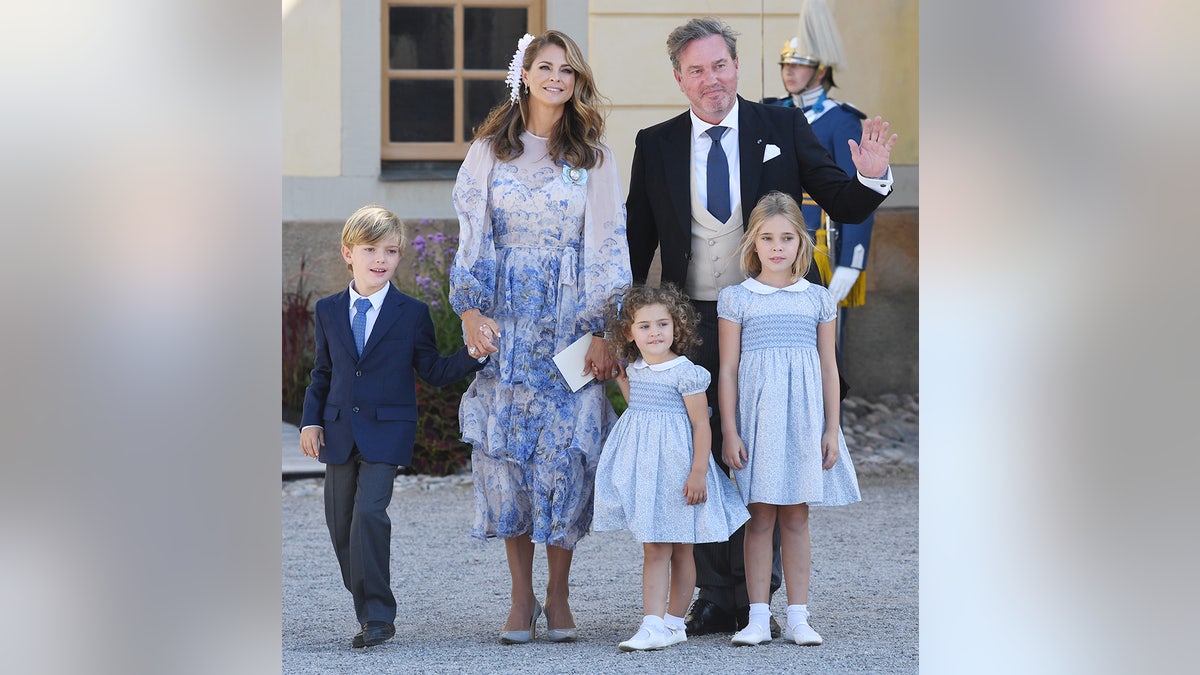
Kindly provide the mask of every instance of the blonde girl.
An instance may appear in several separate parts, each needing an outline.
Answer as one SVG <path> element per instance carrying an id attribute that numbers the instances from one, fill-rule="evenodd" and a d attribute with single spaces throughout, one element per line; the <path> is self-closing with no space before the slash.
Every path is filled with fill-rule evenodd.
<path id="1" fill-rule="evenodd" d="M 809 504 L 840 505 L 860 501 L 857 479 L 839 427 L 839 381 L 835 355 L 836 304 L 827 289 L 804 280 L 815 248 L 794 198 L 780 192 L 770 192 L 762 197 L 750 215 L 748 229 L 741 242 L 739 256 L 747 281 L 722 290 L 718 299 L 719 363 L 718 394 L 724 432 L 722 456 L 735 475 L 739 492 L 752 517 L 746 527 L 744 554 L 750 609 L 748 625 L 732 637 L 733 646 L 754 645 L 770 641 L 769 585 L 771 576 L 773 528 L 779 521 L 783 567 L 788 599 L 786 636 L 801 645 L 820 645 L 823 638 L 808 625 L 808 597 L 811 553 L 808 523 Z"/>

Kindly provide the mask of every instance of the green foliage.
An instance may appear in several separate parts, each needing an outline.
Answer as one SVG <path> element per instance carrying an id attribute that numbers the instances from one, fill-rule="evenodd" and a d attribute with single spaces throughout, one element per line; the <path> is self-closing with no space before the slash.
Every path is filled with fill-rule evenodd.
<path id="1" fill-rule="evenodd" d="M 439 230 L 435 221 L 424 219 L 414 229 L 414 236 L 409 246 L 415 255 L 410 279 L 400 278 L 398 284 L 404 292 L 428 304 L 436 332 L 439 351 L 444 355 L 457 351 L 463 345 L 461 320 L 453 310 L 448 299 L 449 288 L 448 273 L 458 245 L 458 235 L 446 235 Z M 470 446 L 460 441 L 458 414 L 459 403 L 471 380 L 470 376 L 445 387 L 432 387 L 417 378 L 418 426 L 411 469 L 418 474 L 447 475 L 462 471 L 468 466 Z"/>
<path id="2" fill-rule="evenodd" d="M 292 290 L 283 292 L 282 315 L 282 408 L 299 412 L 303 406 L 305 391 L 310 381 L 310 375 L 314 360 L 313 316 L 310 308 L 313 293 L 305 289 L 305 271 L 306 261 L 303 257 L 300 262 L 300 270 Z"/>
<path id="3" fill-rule="evenodd" d="M 622 414 L 627 408 L 627 403 L 618 386 L 615 380 L 609 380 L 605 382 L 606 390 L 606 396 L 609 401 L 618 415 Z"/>

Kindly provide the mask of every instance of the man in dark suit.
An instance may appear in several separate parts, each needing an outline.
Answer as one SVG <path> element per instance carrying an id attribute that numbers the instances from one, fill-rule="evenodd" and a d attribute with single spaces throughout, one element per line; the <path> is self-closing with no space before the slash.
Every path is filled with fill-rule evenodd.
<path id="1" fill-rule="evenodd" d="M 692 19 L 672 32 L 666 41 L 676 81 L 691 103 L 688 112 L 638 132 L 627 202 L 627 233 L 634 282 L 645 283 L 656 248 L 660 254 L 663 282 L 672 282 L 685 290 L 700 313 L 703 343 L 696 361 L 713 375 L 708 394 L 713 454 L 724 470 L 717 393 L 718 356 L 716 302 L 720 289 L 743 281 L 735 252 L 750 212 L 761 195 L 777 189 L 799 198 L 806 191 L 834 220 L 857 223 L 874 211 L 891 189 L 890 152 L 897 138 L 887 134 L 889 124 L 878 118 L 866 122 L 860 142 L 848 141 L 858 175 L 850 178 L 829 156 L 802 115 L 792 109 L 749 102 L 737 95 L 738 67 L 735 32 L 717 18 Z M 737 531 L 728 543 L 696 545 L 695 550 L 699 595 L 686 620 L 689 634 L 729 632 L 745 626 L 749 609 L 743 566 L 743 530 Z M 772 593 L 782 584 L 778 537 L 771 589 Z M 820 283 L 815 264 L 810 267 L 810 281 Z"/>
<path id="2" fill-rule="evenodd" d="M 342 235 L 342 254 L 354 276 L 349 288 L 315 303 L 315 362 L 303 409 L 301 439 L 302 452 L 327 464 L 324 491 L 327 524 L 346 588 L 351 592 L 360 628 L 351 643 L 356 648 L 381 644 L 395 634 L 396 602 L 390 586 L 391 522 L 387 512 L 398 467 L 410 463 L 418 420 L 414 370 L 431 386 L 450 384 L 482 366 L 465 347 L 449 357 L 439 356 L 429 306 L 400 292 L 390 283 L 405 242 L 404 224 L 396 215 L 376 205 L 359 209 L 345 224 Z"/>

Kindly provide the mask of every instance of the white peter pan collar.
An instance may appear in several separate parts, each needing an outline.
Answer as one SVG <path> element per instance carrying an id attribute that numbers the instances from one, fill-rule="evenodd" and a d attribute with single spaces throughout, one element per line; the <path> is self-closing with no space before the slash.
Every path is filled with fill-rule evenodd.
<path id="1" fill-rule="evenodd" d="M 781 288 L 772 287 L 761 282 L 754 278 L 747 278 L 741 285 L 753 292 L 762 295 L 768 295 L 779 291 L 802 292 L 808 288 L 810 282 L 802 278 L 795 283 L 789 286 Z"/>
<path id="2" fill-rule="evenodd" d="M 636 369 L 649 368 L 654 371 L 661 371 L 668 370 L 674 367 L 689 362 L 686 356 L 678 356 L 675 358 L 666 362 L 658 364 L 649 364 L 642 357 L 629 366 Z"/>

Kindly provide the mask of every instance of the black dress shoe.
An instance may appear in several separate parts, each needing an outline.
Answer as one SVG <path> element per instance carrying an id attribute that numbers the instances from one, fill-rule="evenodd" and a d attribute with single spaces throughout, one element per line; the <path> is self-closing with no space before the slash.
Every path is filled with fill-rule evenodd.
<path id="1" fill-rule="evenodd" d="M 380 621 L 369 621 L 356 636 L 352 639 L 352 647 L 358 648 L 377 645 L 382 643 L 392 638 L 395 634 L 395 629 L 394 624 Z"/>
<path id="2" fill-rule="evenodd" d="M 685 620 L 686 630 L 689 635 L 703 635 L 715 633 L 731 633 L 735 631 L 735 621 L 733 615 L 710 601 L 698 597 L 692 605 Z"/>
<path id="3" fill-rule="evenodd" d="M 352 648 L 362 648 L 365 646 L 364 641 L 364 633 L 366 628 L 366 624 L 364 624 L 360 627 L 360 631 L 352 637 Z"/>

